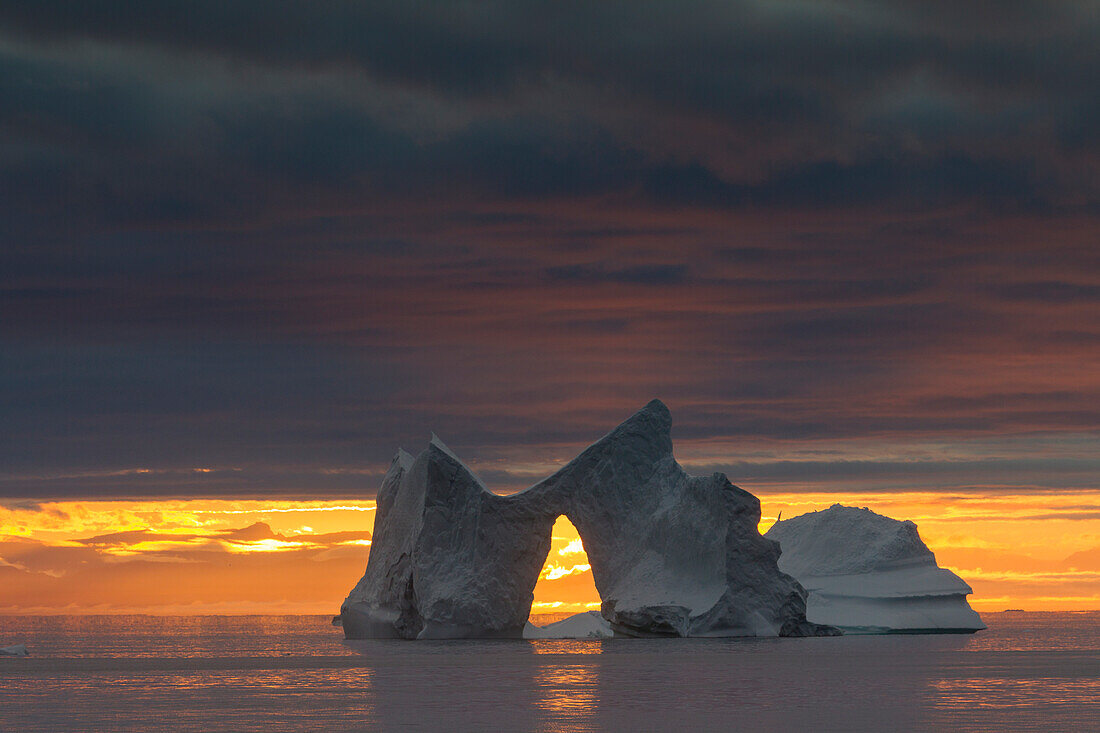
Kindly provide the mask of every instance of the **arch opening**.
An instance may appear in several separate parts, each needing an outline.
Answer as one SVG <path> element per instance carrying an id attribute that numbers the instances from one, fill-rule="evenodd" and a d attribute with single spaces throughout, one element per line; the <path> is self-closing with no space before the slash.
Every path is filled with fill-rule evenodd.
<path id="1" fill-rule="evenodd" d="M 550 548 L 533 591 L 534 599 L 530 612 L 533 623 L 556 621 L 569 615 L 600 609 L 601 600 L 595 585 L 590 564 L 578 531 L 565 515 L 559 515 L 552 528 Z"/>

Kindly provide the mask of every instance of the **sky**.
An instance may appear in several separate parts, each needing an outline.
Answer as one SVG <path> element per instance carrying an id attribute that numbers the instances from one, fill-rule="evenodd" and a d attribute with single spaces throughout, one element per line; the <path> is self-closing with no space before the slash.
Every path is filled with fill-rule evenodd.
<path id="1" fill-rule="evenodd" d="M 0 573 L 27 591 L 0 602 L 6 613 L 36 607 L 105 608 L 332 608 L 363 570 L 375 491 L 396 447 L 419 450 L 434 430 L 498 492 L 530 486 L 655 396 L 672 408 L 677 457 L 693 474 L 719 470 L 762 499 L 765 518 L 845 502 L 915 521 L 939 558 L 970 580 L 983 607 L 1100 608 L 1100 96 L 1100 5 L 1091 1 L 572 2 L 42 2 L 0 5 Z M 188 584 L 187 572 L 219 566 L 224 581 Z M 125 531 L 194 536 L 100 538 Z"/>

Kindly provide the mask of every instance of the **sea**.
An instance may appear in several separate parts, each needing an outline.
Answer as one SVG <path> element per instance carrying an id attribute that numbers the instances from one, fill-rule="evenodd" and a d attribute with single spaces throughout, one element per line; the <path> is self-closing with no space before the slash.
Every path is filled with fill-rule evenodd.
<path id="1" fill-rule="evenodd" d="M 346 641 L 328 616 L 82 616 L 0 617 L 0 647 L 23 642 L 31 656 L 0 659 L 0 731 L 770 731 L 1100 731 L 1100 613 L 983 613 L 988 630 L 972 635 L 853 636 L 803 639 L 636 639 L 505 641 Z"/>

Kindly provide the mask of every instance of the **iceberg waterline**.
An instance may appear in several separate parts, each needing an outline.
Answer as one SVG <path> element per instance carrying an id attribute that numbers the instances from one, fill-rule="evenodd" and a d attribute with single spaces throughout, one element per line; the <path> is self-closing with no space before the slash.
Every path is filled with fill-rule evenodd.
<path id="1" fill-rule="evenodd" d="M 532 592 L 550 547 L 551 525 L 565 514 L 581 535 L 602 601 L 600 615 L 616 634 L 632 636 L 796 636 L 835 634 L 836 629 L 806 621 L 806 592 L 796 580 L 778 569 L 779 545 L 759 534 L 760 504 L 755 496 L 731 484 L 722 473 L 698 478 L 686 474 L 672 456 L 671 415 L 663 403 L 655 399 L 550 477 L 520 493 L 505 497 L 494 494 L 436 437 L 416 458 L 402 450 L 395 456 L 378 494 L 375 530 L 366 572 L 344 602 L 340 616 L 347 638 L 522 638 L 533 598 Z"/>
<path id="2" fill-rule="evenodd" d="M 794 576 L 808 590 L 807 616 L 810 621 L 836 626 L 848 633 L 970 633 L 987 628 L 965 600 L 973 590 L 953 572 L 938 567 L 933 553 L 921 540 L 915 524 L 879 515 L 865 508 L 835 506 L 775 523 L 765 536 L 781 543 L 780 569 Z"/>

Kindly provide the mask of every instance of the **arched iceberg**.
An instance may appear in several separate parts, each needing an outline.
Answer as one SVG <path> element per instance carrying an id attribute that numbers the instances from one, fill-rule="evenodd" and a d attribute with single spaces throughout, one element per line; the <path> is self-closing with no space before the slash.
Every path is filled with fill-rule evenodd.
<path id="1" fill-rule="evenodd" d="M 343 603 L 340 617 L 348 638 L 405 638 L 522 637 L 538 576 L 549 550 L 551 529 L 558 515 L 566 515 L 582 537 L 602 603 L 601 614 L 617 634 L 640 636 L 803 636 L 837 632 L 806 621 L 804 588 L 778 569 L 779 545 L 759 535 L 760 504 L 755 496 L 731 484 L 722 473 L 700 478 L 687 475 L 672 456 L 671 416 L 663 403 L 654 400 L 549 478 L 518 494 L 506 497 L 493 494 L 437 437 L 416 459 L 401 450 L 394 459 L 380 489 L 372 549 L 365 574 Z"/>

